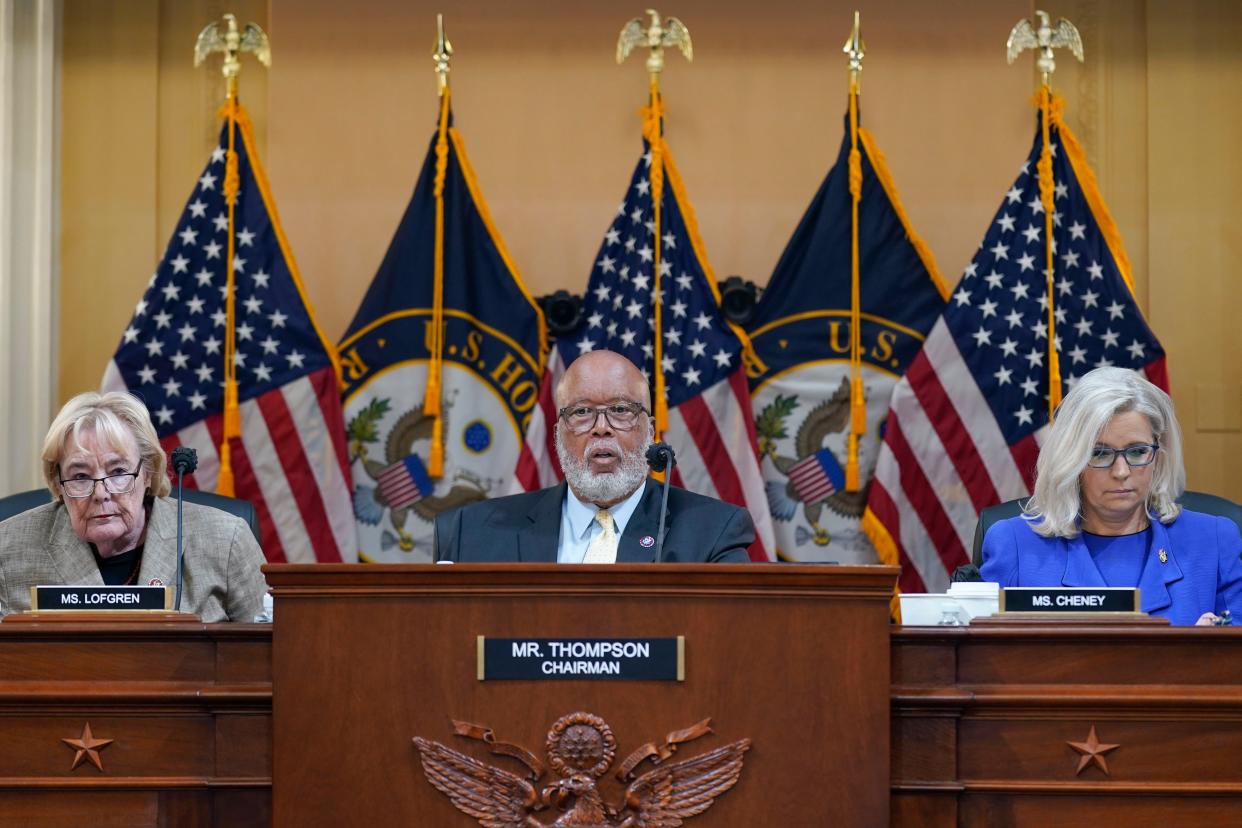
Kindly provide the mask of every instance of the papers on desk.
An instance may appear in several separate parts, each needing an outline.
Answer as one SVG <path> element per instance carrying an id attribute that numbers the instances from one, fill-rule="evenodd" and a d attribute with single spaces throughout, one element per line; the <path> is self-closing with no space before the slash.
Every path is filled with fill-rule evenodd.
<path id="1" fill-rule="evenodd" d="M 947 593 L 926 594 L 922 593 L 904 593 L 900 595 L 901 619 L 903 624 L 908 626 L 929 625 L 957 626 L 969 624 L 971 619 L 981 616 L 989 616 L 999 611 L 999 584 L 990 582 L 959 582 L 951 584 Z"/>

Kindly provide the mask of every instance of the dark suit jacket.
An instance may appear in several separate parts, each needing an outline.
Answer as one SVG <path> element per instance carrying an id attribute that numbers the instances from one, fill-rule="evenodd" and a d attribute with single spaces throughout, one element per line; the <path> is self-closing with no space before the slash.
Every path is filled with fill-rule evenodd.
<path id="1" fill-rule="evenodd" d="M 520 562 L 557 563 L 563 500 L 567 495 L 567 483 L 537 491 L 477 502 L 437 517 L 435 524 L 435 556 L 437 560 L 482 563 Z M 753 524 L 748 512 L 733 505 L 673 487 L 669 491 L 663 551 L 664 562 L 691 563 L 713 562 L 748 563 L 747 547 L 754 541 Z M 619 541 L 617 563 L 645 563 L 655 561 L 655 544 L 645 548 L 639 540 L 657 533 L 661 495 L 661 485 L 651 478 Z"/>

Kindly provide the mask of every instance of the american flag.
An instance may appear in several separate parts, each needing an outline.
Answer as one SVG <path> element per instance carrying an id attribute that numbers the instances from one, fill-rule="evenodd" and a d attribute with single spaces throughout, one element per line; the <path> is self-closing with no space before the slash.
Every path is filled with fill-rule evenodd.
<path id="1" fill-rule="evenodd" d="M 231 463 L 235 480 L 235 496 L 253 502 L 260 517 L 264 554 L 272 563 L 357 560 L 342 414 L 332 347 L 316 326 L 254 148 L 248 117 L 238 105 L 235 136 L 238 182 L 234 214 L 235 363 L 240 402 L 241 438 L 231 440 Z M 104 375 L 104 390 L 130 390 L 145 401 L 166 452 L 182 444 L 197 449 L 200 464 L 186 485 L 207 490 L 216 489 L 220 468 L 218 449 L 223 433 L 226 270 L 229 212 L 225 192 L 230 123 L 226 117 L 220 139 L 192 193 L 165 253 L 140 300 Z"/>
<path id="2" fill-rule="evenodd" d="M 566 366 L 579 355 L 602 347 L 627 355 L 651 381 L 655 367 L 654 289 L 662 290 L 662 361 L 670 425 L 664 436 L 677 455 L 672 484 L 748 508 L 755 523 L 757 539 L 749 551 L 753 560 L 771 560 L 774 548 L 772 527 L 759 467 L 748 385 L 742 362 L 742 343 L 720 314 L 710 269 L 680 177 L 665 145 L 663 152 L 665 175 L 660 214 L 660 272 L 654 273 L 655 227 L 653 212 L 650 144 L 646 146 L 592 268 L 584 304 L 587 328 L 574 338 L 558 340 L 549 359 L 538 405 L 532 416 L 517 471 L 518 484 L 527 491 L 551 485 L 562 476 L 554 449 L 555 409 L 551 395 Z"/>
<path id="3" fill-rule="evenodd" d="M 988 228 L 981 245 L 919 353 L 894 391 L 864 525 L 884 558 L 901 560 L 901 591 L 944 591 L 954 568 L 968 562 L 979 511 L 996 503 L 1030 495 L 1037 455 L 1049 422 L 1049 300 L 1046 269 L 1045 210 L 1040 198 L 1037 167 L 1044 141 L 1038 129 L 1034 147 Z M 1104 203 L 1079 143 L 1063 122 L 1058 99 L 1051 108 L 1050 128 L 1054 192 L 1054 241 L 1053 334 L 1064 388 L 1068 391 L 1079 377 L 1098 366 L 1118 366 L 1141 370 L 1154 383 L 1168 390 L 1164 352 L 1134 301 L 1129 265 L 1115 224 Z"/>
<path id="4" fill-rule="evenodd" d="M 420 458 L 416 455 L 411 454 L 404 459 L 393 464 L 383 470 L 377 479 L 378 488 L 389 508 L 395 510 L 414 504 L 434 491 L 434 486 Z"/>
<path id="5" fill-rule="evenodd" d="M 844 488 L 844 473 L 835 457 L 829 449 L 821 449 L 790 467 L 788 476 L 802 502 L 809 504 L 814 504 L 823 500 L 833 493 Z"/>

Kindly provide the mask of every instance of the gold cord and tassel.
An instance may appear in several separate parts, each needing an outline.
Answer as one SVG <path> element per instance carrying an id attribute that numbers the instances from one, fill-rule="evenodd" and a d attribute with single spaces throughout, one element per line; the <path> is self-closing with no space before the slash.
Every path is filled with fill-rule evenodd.
<path id="1" fill-rule="evenodd" d="M 650 85 L 650 104 L 642 110 L 644 121 L 643 133 L 648 143 L 651 160 L 649 170 L 653 209 L 653 243 L 654 363 L 654 395 L 655 441 L 660 441 L 668 427 L 668 409 L 666 395 L 666 383 L 662 367 L 663 351 L 662 301 L 660 277 L 660 266 L 662 259 L 662 217 L 661 212 L 664 183 L 664 152 L 662 134 L 663 109 L 658 84 L 658 76 L 652 73 Z"/>

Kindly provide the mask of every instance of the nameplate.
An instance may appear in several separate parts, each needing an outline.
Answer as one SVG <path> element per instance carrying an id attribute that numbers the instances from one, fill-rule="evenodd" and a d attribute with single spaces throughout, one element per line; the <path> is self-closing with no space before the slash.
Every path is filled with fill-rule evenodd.
<path id="1" fill-rule="evenodd" d="M 1135 613 L 1140 611 L 1140 591 L 1136 588 L 1035 587 L 1031 588 L 1006 588 L 1001 590 L 999 608 L 1002 613 L 1020 612 L 1025 613 Z"/>
<path id="2" fill-rule="evenodd" d="M 684 636 L 660 638 L 492 638 L 479 636 L 477 640 L 477 680 L 597 680 L 684 681 Z"/>
<path id="3" fill-rule="evenodd" d="M 172 609 L 172 592 L 170 586 L 89 586 L 31 586 L 31 610 L 42 612 L 49 611 L 155 611 L 162 612 Z"/>

